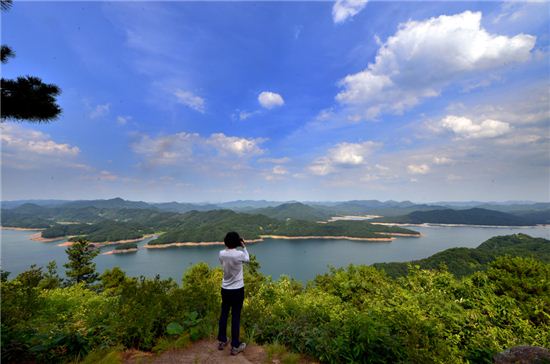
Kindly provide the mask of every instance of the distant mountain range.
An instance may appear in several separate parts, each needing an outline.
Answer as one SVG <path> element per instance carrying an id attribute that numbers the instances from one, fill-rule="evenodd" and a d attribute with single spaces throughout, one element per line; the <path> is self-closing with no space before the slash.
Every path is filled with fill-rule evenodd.
<path id="1" fill-rule="evenodd" d="M 200 211 L 232 210 L 236 212 L 244 212 L 250 215 L 259 215 L 280 221 L 295 220 L 314 222 L 325 221 L 334 216 L 355 215 L 378 215 L 383 217 L 374 221 L 380 222 L 413 224 L 428 223 L 482 225 L 514 226 L 544 224 L 550 224 L 550 203 L 486 204 L 471 208 L 463 208 L 426 204 L 416 204 L 410 201 L 396 201 L 358 200 L 339 202 L 286 202 L 242 200 L 217 204 L 200 204 L 175 202 L 161 203 L 151 203 L 140 201 L 130 201 L 118 198 L 103 200 L 80 200 L 76 201 L 46 200 L 6 201 L 2 203 L 2 226 L 41 228 L 49 227 L 58 222 L 98 223 L 107 220 L 126 222 L 161 230 L 173 227 L 187 212 Z"/>
<path id="2" fill-rule="evenodd" d="M 550 223 L 550 210 L 534 211 L 527 213 L 523 213 L 519 215 L 481 208 L 470 208 L 472 209 L 459 210 L 447 209 L 424 211 L 415 211 L 406 215 L 401 216 L 378 218 L 371 221 L 376 222 L 398 223 L 405 224 L 421 224 L 425 223 L 440 224 L 488 225 L 507 226 L 524 226 Z"/>

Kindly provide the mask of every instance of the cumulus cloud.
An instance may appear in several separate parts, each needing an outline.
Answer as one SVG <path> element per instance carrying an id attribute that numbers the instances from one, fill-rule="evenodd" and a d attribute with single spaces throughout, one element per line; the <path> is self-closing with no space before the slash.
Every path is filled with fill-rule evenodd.
<path id="1" fill-rule="evenodd" d="M 206 138 L 194 133 L 179 132 L 172 134 L 153 137 L 143 134 L 138 136 L 138 138 L 132 145 L 132 149 L 135 153 L 144 157 L 148 165 L 156 166 L 167 165 L 174 165 L 191 162 L 210 155 L 215 152 L 225 156 L 235 156 L 239 157 L 254 156 L 264 152 L 259 145 L 266 140 L 261 138 L 247 138 L 228 136 L 222 133 L 215 133 Z"/>
<path id="2" fill-rule="evenodd" d="M 75 162 L 75 158 L 79 155 L 80 149 L 76 146 L 65 143 L 60 143 L 52 139 L 49 135 L 42 132 L 17 125 L 9 124 L 4 124 L 0 126 L 0 139 L 2 146 L 2 164 L 17 169 L 40 169 L 55 166 L 61 166 L 69 168 L 82 169 L 86 169 L 90 167 Z"/>
<path id="3" fill-rule="evenodd" d="M 411 174 L 426 174 L 430 171 L 430 167 L 426 164 L 411 164 L 407 166 L 407 171 Z"/>
<path id="4" fill-rule="evenodd" d="M 264 91 L 259 94 L 258 99 L 259 102 L 261 106 L 267 109 L 270 109 L 284 105 L 284 100 L 280 94 L 268 91 Z"/>
<path id="5" fill-rule="evenodd" d="M 110 111 L 110 107 L 111 107 L 110 103 L 105 103 L 107 104 L 101 104 L 94 106 L 90 112 L 89 111 L 89 116 L 91 119 L 95 119 L 103 117 L 107 115 Z"/>
<path id="6" fill-rule="evenodd" d="M 263 172 L 263 176 L 266 180 L 270 181 L 283 180 L 285 176 L 289 174 L 288 170 L 284 167 L 279 165 L 275 166 L 271 169 L 271 170 Z"/>
<path id="7" fill-rule="evenodd" d="M 333 172 L 334 170 L 332 163 L 329 158 L 325 157 L 321 157 L 321 158 L 316 159 L 308 168 L 311 173 L 321 176 L 326 175 Z"/>
<path id="8" fill-rule="evenodd" d="M 379 148 L 381 144 L 373 141 L 368 141 L 361 143 L 340 143 L 328 150 L 327 155 L 317 159 L 309 166 L 309 170 L 316 175 L 326 175 L 335 171 L 340 166 L 356 166 L 364 164 L 367 158 L 375 149 Z"/>
<path id="9" fill-rule="evenodd" d="M 465 138 L 493 138 L 505 134 L 511 130 L 510 126 L 508 123 L 496 120 L 488 119 L 481 121 L 477 123 L 466 117 L 462 116 L 449 115 L 441 120 L 441 126 L 446 129 L 450 130 L 457 136 Z"/>
<path id="10" fill-rule="evenodd" d="M 205 100 L 189 91 L 178 89 L 174 91 L 174 95 L 180 103 L 181 103 L 192 109 L 201 113 L 205 113 Z"/>
<path id="11" fill-rule="evenodd" d="M 215 133 L 210 136 L 206 142 L 221 152 L 224 153 L 234 154 L 240 156 L 262 154 L 264 151 L 258 146 L 266 140 L 262 138 L 250 139 L 238 137 L 227 136 L 222 133 Z"/>
<path id="12" fill-rule="evenodd" d="M 511 37 L 488 33 L 481 25 L 482 13 L 466 11 L 460 14 L 439 16 L 422 21 L 409 21 L 400 25 L 398 31 L 387 39 L 378 50 L 374 63 L 369 64 L 365 70 L 347 76 L 338 83 L 343 89 L 336 96 L 337 101 L 349 107 L 354 118 L 371 119 L 383 112 L 400 113 L 427 98 L 438 96 L 445 87 L 454 81 L 461 81 L 484 72 L 497 70 L 505 66 L 528 61 L 536 40 L 535 35 L 519 34 Z"/>
<path id="13" fill-rule="evenodd" d="M 132 144 L 132 148 L 135 153 L 143 156 L 149 164 L 156 165 L 171 165 L 180 163 L 189 160 L 193 153 L 193 145 L 201 140 L 200 136 L 195 133 L 182 132 L 163 136 L 153 137 L 142 134 L 136 142 Z"/>
<path id="14" fill-rule="evenodd" d="M 6 124 L 1 127 L 2 132 L 0 136 L 0 140 L 2 141 L 3 152 L 13 152 L 25 154 L 33 154 L 55 156 L 74 156 L 78 155 L 80 151 L 78 147 L 63 143 L 58 143 L 51 139 L 49 135 L 35 130 L 29 129 L 15 125 L 8 125 Z"/>
<path id="15" fill-rule="evenodd" d="M 333 6 L 332 10 L 332 14 L 334 23 L 341 23 L 358 14 L 367 4 L 367 0 L 337 0 Z"/>
<path id="16" fill-rule="evenodd" d="M 434 156 L 433 159 L 433 163 L 437 165 L 445 165 L 449 164 L 453 162 L 450 158 L 443 156 Z"/>

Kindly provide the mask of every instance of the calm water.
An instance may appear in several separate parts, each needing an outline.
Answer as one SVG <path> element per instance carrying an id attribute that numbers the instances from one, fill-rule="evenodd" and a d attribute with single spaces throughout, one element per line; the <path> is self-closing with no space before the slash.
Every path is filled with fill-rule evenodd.
<path id="1" fill-rule="evenodd" d="M 508 228 L 466 227 L 410 227 L 424 235 L 420 238 L 398 238 L 390 243 L 350 241 L 344 240 L 282 240 L 274 239 L 248 246 L 249 253 L 256 255 L 261 265 L 263 272 L 276 278 L 283 274 L 305 281 L 311 279 L 317 274 L 326 272 L 329 265 L 338 267 L 350 264 L 370 264 L 378 262 L 406 261 L 423 258 L 450 247 L 476 247 L 488 238 L 498 235 L 506 235 L 520 232 L 534 236 L 550 239 L 550 227 Z M 180 247 L 164 249 L 141 249 L 136 253 L 113 255 L 99 255 L 95 260 L 98 271 L 102 272 L 117 265 L 129 275 L 136 276 L 142 275 L 151 276 L 172 277 L 179 282 L 185 269 L 195 263 L 203 261 L 214 267 L 218 264 L 217 255 L 222 246 L 207 246 L 203 247 Z M 57 261 L 58 267 L 63 271 L 62 265 L 66 262 L 65 248 L 56 246 L 58 242 L 43 243 L 28 239 L 35 232 L 25 231 L 1 230 L 1 269 L 11 272 L 11 277 L 25 270 L 32 264 L 45 266 L 51 260 Z M 102 249 L 103 252 L 110 250 L 111 247 Z M 147 241 L 137 244 L 142 247 Z"/>

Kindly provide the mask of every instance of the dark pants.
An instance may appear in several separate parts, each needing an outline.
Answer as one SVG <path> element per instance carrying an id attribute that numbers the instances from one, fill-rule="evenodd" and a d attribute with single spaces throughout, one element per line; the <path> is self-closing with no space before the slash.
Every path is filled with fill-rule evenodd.
<path id="1" fill-rule="evenodd" d="M 226 331 L 227 327 L 227 322 L 230 310 L 232 311 L 231 330 L 231 344 L 234 348 L 240 345 L 239 337 L 240 325 L 240 316 L 244 300 L 244 287 L 237 289 L 221 289 L 222 302 L 221 309 L 221 313 L 219 323 L 218 340 L 225 343 L 227 339 Z"/>

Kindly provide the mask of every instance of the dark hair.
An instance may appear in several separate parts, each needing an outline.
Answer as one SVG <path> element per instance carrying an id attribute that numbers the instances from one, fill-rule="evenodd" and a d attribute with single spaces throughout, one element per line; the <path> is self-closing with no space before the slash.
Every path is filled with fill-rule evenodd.
<path id="1" fill-rule="evenodd" d="M 224 240 L 226 247 L 232 249 L 241 246 L 241 238 L 237 232 L 228 232 L 225 237 Z"/>

